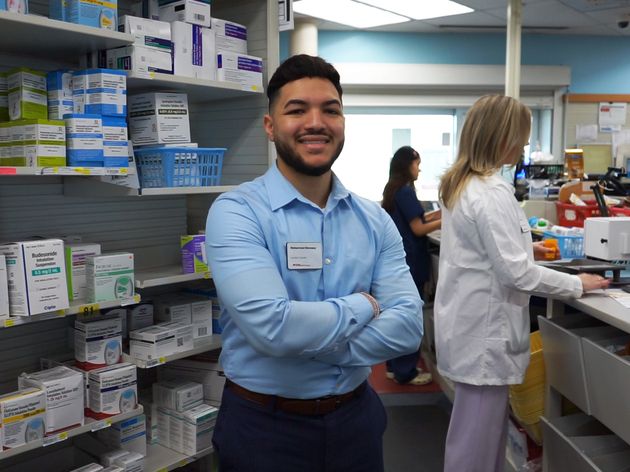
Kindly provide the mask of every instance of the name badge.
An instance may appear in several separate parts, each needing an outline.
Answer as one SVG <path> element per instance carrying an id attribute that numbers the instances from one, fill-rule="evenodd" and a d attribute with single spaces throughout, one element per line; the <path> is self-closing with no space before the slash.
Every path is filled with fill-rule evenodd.
<path id="1" fill-rule="evenodd" d="M 322 244 L 317 242 L 313 243 L 302 243 L 292 242 L 287 244 L 287 265 L 288 269 L 293 270 L 320 269 L 323 267 L 322 262 Z"/>

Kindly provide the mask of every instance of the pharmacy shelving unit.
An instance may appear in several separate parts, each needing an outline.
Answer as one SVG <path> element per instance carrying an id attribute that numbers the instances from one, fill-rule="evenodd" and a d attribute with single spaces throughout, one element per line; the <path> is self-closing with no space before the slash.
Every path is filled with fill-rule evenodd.
<path id="1" fill-rule="evenodd" d="M 143 409 L 140 405 L 132 411 L 117 415 L 101 420 L 94 420 L 90 418 L 86 418 L 84 425 L 61 432 L 47 436 L 45 438 L 27 443 L 21 446 L 3 451 L 0 451 L 0 460 L 6 459 L 21 454 L 43 447 L 47 447 L 86 433 L 96 431 L 110 427 L 114 423 L 134 417 L 143 413 Z"/>
<path id="2" fill-rule="evenodd" d="M 210 340 L 195 341 L 193 348 L 189 350 L 150 360 L 137 359 L 132 357 L 127 354 L 123 354 L 123 358 L 124 362 L 129 362 L 135 364 L 138 368 L 146 369 L 156 367 L 175 360 L 182 359 L 195 355 L 221 348 L 221 339 L 220 335 L 212 335 Z"/>
<path id="3" fill-rule="evenodd" d="M 66 235 L 81 235 L 83 240 L 101 243 L 103 251 L 131 251 L 135 256 L 138 290 L 170 290 L 172 284 L 207 278 L 210 274 L 183 275 L 179 272 L 180 262 L 179 237 L 185 234 L 194 234 L 204 228 L 208 208 L 216 196 L 234 186 L 262 175 L 270 166 L 273 154 L 262 127 L 262 120 L 268 106 L 263 91 L 244 90 L 232 84 L 155 74 L 150 77 L 129 76 L 128 87 L 130 93 L 155 90 L 187 92 L 189 101 L 192 140 L 202 147 L 227 147 L 220 186 L 212 188 L 164 189 L 134 189 L 110 183 L 111 174 L 62 169 L 21 169 L 0 171 L 0 241 L 28 239 L 34 236 L 52 237 Z M 47 19 L 48 6 L 45 2 L 31 2 L 30 11 L 44 16 L 24 16 L 0 11 L 0 71 L 21 65 L 41 70 L 74 69 L 83 66 L 81 55 L 98 50 L 133 44 L 131 35 L 75 25 Z M 0 393 L 14 389 L 19 372 L 39 369 L 39 358 L 67 349 L 67 320 L 54 315 L 40 323 L 19 323 L 8 329 L 0 329 Z M 278 0 L 212 0 L 212 15 L 248 26 L 248 53 L 263 58 L 265 84 L 268 71 L 273 71 L 279 63 Z M 1 461 L 0 470 L 9 462 L 12 472 L 25 460 L 35 460 L 34 471 L 63 472 L 71 467 L 61 468 L 64 461 L 72 462 L 69 440 L 58 444 Z M 151 447 L 147 462 L 155 465 L 155 470 L 172 470 L 187 458 Z M 118 4 L 119 14 L 130 13 L 131 0 L 121 0 Z M 53 450 L 56 459 L 37 465 L 38 457 L 51 456 Z M 80 305 L 71 311 L 82 311 Z"/>
<path id="4" fill-rule="evenodd" d="M 135 304 L 140 302 L 141 298 L 139 294 L 135 294 L 134 296 L 126 299 L 96 303 L 76 302 L 72 302 L 68 308 L 55 311 L 28 316 L 12 316 L 0 320 L 0 327 L 6 328 L 49 320 L 56 319 L 78 314 L 83 314 L 88 315 L 96 312 L 102 309 L 106 309 L 125 306 Z"/>

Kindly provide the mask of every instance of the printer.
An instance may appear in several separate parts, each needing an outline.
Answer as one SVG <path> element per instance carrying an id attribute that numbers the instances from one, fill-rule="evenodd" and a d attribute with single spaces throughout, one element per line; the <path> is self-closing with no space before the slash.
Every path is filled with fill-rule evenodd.
<path id="1" fill-rule="evenodd" d="M 619 261 L 630 260 L 630 217 L 593 217 L 585 219 L 584 225 L 584 248 L 586 257 L 607 261 Z"/>

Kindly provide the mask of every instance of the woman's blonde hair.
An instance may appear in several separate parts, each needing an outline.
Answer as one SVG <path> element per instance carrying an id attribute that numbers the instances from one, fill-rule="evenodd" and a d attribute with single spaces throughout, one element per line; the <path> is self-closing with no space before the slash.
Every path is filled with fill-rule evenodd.
<path id="1" fill-rule="evenodd" d="M 531 113 L 527 107 L 514 98 L 500 95 L 488 95 L 482 97 L 474 103 L 467 113 L 461 133 L 457 158 L 455 163 L 448 169 L 441 179 L 439 193 L 440 199 L 447 208 L 452 209 L 472 175 L 487 176 L 492 175 L 503 165 L 508 154 L 525 145 L 529 137 L 531 126 Z M 508 163 L 514 165 L 516 161 Z"/>

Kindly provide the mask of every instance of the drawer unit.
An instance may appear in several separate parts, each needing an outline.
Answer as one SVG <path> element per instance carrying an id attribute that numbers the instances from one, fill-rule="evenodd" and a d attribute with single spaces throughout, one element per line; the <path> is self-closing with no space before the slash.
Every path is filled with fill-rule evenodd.
<path id="1" fill-rule="evenodd" d="M 630 405 L 629 401 L 630 389 L 630 357 L 618 355 L 610 351 L 626 347 L 630 341 L 630 335 L 616 329 L 616 335 L 603 339 L 583 339 L 583 352 L 586 371 L 588 397 L 592 415 L 596 417 L 616 434 L 630 444 Z"/>
<path id="2" fill-rule="evenodd" d="M 543 453 L 548 472 L 630 472 L 630 446 L 596 420 L 584 414 L 579 414 L 550 419 L 541 416 L 541 421 L 543 428 L 544 446 Z"/>
<path id="3" fill-rule="evenodd" d="M 607 326 L 590 316 L 579 314 L 572 314 L 565 316 L 549 319 L 539 316 L 538 321 L 543 344 L 543 353 L 548 384 L 559 392 L 586 413 L 591 413 L 586 389 L 586 379 L 583 361 L 581 336 L 594 329 L 600 329 Z"/>

